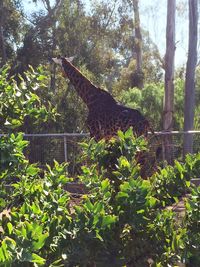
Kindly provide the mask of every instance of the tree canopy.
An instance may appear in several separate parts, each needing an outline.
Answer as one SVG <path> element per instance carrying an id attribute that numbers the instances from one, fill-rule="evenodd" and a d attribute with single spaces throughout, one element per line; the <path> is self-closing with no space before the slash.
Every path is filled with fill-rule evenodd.
<path id="1" fill-rule="evenodd" d="M 80 69 L 96 84 L 104 88 L 114 95 L 116 99 L 131 106 L 137 106 L 152 122 L 153 127 L 157 130 L 162 130 L 161 116 L 164 94 L 163 89 L 164 81 L 165 61 L 157 44 L 152 41 L 150 32 L 141 24 L 142 48 L 142 77 L 137 76 L 137 38 L 135 34 L 136 20 L 134 20 L 134 8 L 137 1 L 89 1 L 82 0 L 72 1 L 66 0 L 44 1 L 30 1 L 31 5 L 38 5 L 34 12 L 28 11 L 22 0 L 15 1 L 3 0 L 0 6 L 1 12 L 5 18 L 0 21 L 1 34 L 0 39 L 0 52 L 1 64 L 10 63 L 10 76 L 14 76 L 17 81 L 19 73 L 25 79 L 25 73 L 31 64 L 35 69 L 42 64 L 50 80 L 44 82 L 49 89 L 46 95 L 40 92 L 45 101 L 50 101 L 52 105 L 56 105 L 60 116 L 55 123 L 51 125 L 51 131 L 86 131 L 83 121 L 86 113 L 86 109 L 73 90 L 70 84 L 65 82 L 55 67 L 49 64 L 48 58 L 58 54 L 70 56 L 75 56 L 74 63 Z M 175 91 L 175 109 L 173 115 L 173 129 L 180 130 L 183 126 L 183 101 L 182 92 L 185 70 L 185 66 L 175 69 L 175 83 L 178 87 Z M 141 16 L 150 15 L 152 3 L 145 10 L 139 0 L 139 11 Z M 140 78 L 144 79 L 144 88 L 141 92 L 136 88 Z M 177 0 L 177 11 L 182 14 L 186 11 L 182 7 L 181 2 Z M 155 103 L 156 107 L 154 114 L 150 111 Z M 195 114 L 195 125 L 198 125 L 198 118 Z M 199 86 L 197 82 L 196 86 L 198 95 Z M 200 110 L 197 103 L 196 110 Z"/>

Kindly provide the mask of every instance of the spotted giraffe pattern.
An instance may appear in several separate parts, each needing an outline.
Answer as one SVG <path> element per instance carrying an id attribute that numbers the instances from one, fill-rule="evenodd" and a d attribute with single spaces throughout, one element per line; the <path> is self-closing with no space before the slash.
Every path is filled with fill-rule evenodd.
<path id="1" fill-rule="evenodd" d="M 91 137 L 94 137 L 96 141 L 104 138 L 109 140 L 111 137 L 116 135 L 118 130 L 125 132 L 128 128 L 132 127 L 134 132 L 136 136 L 147 135 L 148 130 L 150 130 L 150 126 L 148 121 L 138 110 L 129 108 L 118 103 L 115 100 L 109 93 L 102 89 L 97 87 L 90 81 L 66 58 L 63 57 L 53 58 L 53 61 L 61 66 L 64 74 L 71 82 L 74 86 L 78 94 L 82 99 L 87 106 L 89 111 L 86 123 L 87 123 Z"/>

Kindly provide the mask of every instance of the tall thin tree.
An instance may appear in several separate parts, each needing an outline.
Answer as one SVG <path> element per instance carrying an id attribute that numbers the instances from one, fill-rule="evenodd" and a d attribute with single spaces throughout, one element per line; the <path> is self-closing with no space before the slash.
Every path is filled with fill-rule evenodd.
<path id="1" fill-rule="evenodd" d="M 185 95 L 184 118 L 184 131 L 186 131 L 193 130 L 194 124 L 194 120 L 195 98 L 195 70 L 197 62 L 197 46 L 198 12 L 198 0 L 190 0 L 188 1 L 189 5 L 189 37 L 188 56 L 186 69 L 185 90 Z M 185 134 L 184 137 L 184 142 L 183 153 L 184 157 L 187 153 L 192 153 L 193 151 L 193 135 L 191 134 Z"/>
<path id="2" fill-rule="evenodd" d="M 144 76 L 143 78 L 142 63 L 142 37 L 140 23 L 139 4 L 139 0 L 132 0 L 133 7 L 134 13 L 134 19 L 135 37 L 135 45 L 136 63 L 136 69 L 135 76 L 137 83 L 136 83 L 138 88 L 143 88 L 143 82 Z"/>
<path id="3" fill-rule="evenodd" d="M 0 43 L 1 55 L 2 59 L 0 65 L 1 66 L 5 64 L 6 62 L 7 57 L 6 52 L 5 42 L 4 35 L 4 1 L 2 0 L 0 2 Z"/>
<path id="4" fill-rule="evenodd" d="M 176 4 L 176 0 L 168 0 L 167 5 L 167 15 L 166 38 L 166 43 L 165 66 L 165 92 L 163 112 L 163 127 L 164 131 L 171 131 L 173 128 L 173 121 L 174 99 L 174 67 L 175 45 L 175 16 Z M 173 156 L 172 139 L 171 135 L 167 135 L 164 139 L 164 147 L 163 145 L 165 158 L 170 164 L 173 162 Z"/>

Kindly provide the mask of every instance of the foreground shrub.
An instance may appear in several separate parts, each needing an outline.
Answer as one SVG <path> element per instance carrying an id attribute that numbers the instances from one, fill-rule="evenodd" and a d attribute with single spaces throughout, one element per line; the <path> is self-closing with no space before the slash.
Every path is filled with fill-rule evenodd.
<path id="1" fill-rule="evenodd" d="M 185 238 L 186 238 L 186 251 L 185 249 L 187 266 L 200 266 L 200 187 L 198 187 L 193 189 L 191 193 L 191 197 L 187 200 L 186 205 L 186 213 L 185 222 L 187 234 Z"/>
<path id="2" fill-rule="evenodd" d="M 39 91 L 46 91 L 47 93 L 48 88 L 47 77 L 44 70 L 41 66 L 36 70 L 30 67 L 28 71 L 24 73 L 24 77 L 26 77 L 26 80 L 19 76 L 18 82 L 11 77 L 9 77 L 9 66 L 0 69 L 0 133 L 6 133 L 23 126 L 25 130 L 29 125 L 29 130 L 33 124 L 36 127 L 37 124 L 54 119 L 56 114 L 55 108 L 53 108 L 49 101 L 41 101 L 39 95 Z"/>
<path id="3" fill-rule="evenodd" d="M 161 169 L 147 180 L 143 180 L 140 175 L 140 167 L 137 161 L 137 155 L 146 151 L 146 143 L 143 138 L 135 138 L 130 130 L 124 134 L 120 132 L 117 138 L 113 139 L 109 142 L 101 141 L 97 143 L 93 140 L 82 144 L 83 151 L 82 160 L 84 164 L 78 180 L 85 188 L 85 194 L 77 199 L 65 190 L 67 183 L 74 180 L 67 175 L 66 164 L 55 163 L 53 168 L 48 167 L 46 171 L 42 171 L 35 165 L 29 163 L 23 155 L 23 150 L 27 143 L 23 141 L 22 135 L 15 135 L 1 139 L 1 152 L 7 160 L 1 168 L 0 225 L 1 242 L 0 247 L 0 266 L 114 266 L 175 266 L 180 262 L 185 262 L 190 266 L 199 266 L 199 218 L 200 214 L 199 201 L 200 189 L 192 186 L 190 180 L 197 171 L 200 155 L 188 156 L 185 164 L 176 162 L 175 166 Z M 180 197 L 187 193 L 192 195 L 186 200 L 186 212 L 180 218 L 168 205 L 178 202 Z M 6 154 L 7 147 L 10 152 Z"/>

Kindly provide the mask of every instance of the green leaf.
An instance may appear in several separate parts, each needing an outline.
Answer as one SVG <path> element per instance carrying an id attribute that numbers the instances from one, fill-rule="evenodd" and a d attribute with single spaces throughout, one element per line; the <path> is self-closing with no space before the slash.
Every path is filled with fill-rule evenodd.
<path id="1" fill-rule="evenodd" d="M 34 262 L 43 265 L 41 264 L 45 264 L 46 260 L 38 255 L 34 253 L 31 254 L 32 258 L 31 262 Z"/>
<path id="2" fill-rule="evenodd" d="M 127 139 L 128 138 L 132 138 L 133 136 L 133 131 L 131 126 L 125 133 L 125 138 Z"/>
<path id="3" fill-rule="evenodd" d="M 26 173 L 31 176 L 34 176 L 39 173 L 39 168 L 32 164 L 28 166 L 26 170 Z"/>
<path id="4" fill-rule="evenodd" d="M 130 168 L 130 164 L 126 157 L 123 156 L 119 158 L 120 167 L 125 168 L 123 167 Z"/>
<path id="5" fill-rule="evenodd" d="M 101 202 L 96 202 L 94 205 L 94 213 L 98 213 L 102 211 L 101 210 L 103 209 L 103 203 Z"/>
<path id="6" fill-rule="evenodd" d="M 182 173 L 184 169 L 182 165 L 177 161 L 175 161 L 175 165 L 180 173 Z"/>
<path id="7" fill-rule="evenodd" d="M 154 207 L 155 205 L 158 201 L 158 199 L 152 196 L 151 195 L 148 199 L 150 207 Z"/>
<path id="8" fill-rule="evenodd" d="M 41 214 L 42 212 L 38 203 L 34 202 L 33 203 L 31 207 L 34 214 Z"/>
<path id="9" fill-rule="evenodd" d="M 120 129 L 118 132 L 118 137 L 122 140 L 124 140 L 124 134 Z"/>
<path id="10" fill-rule="evenodd" d="M 9 222 L 8 221 L 7 226 L 9 234 L 10 236 L 12 234 L 13 230 L 13 225 Z"/>
<path id="11" fill-rule="evenodd" d="M 101 242 L 105 241 L 103 239 L 97 231 L 96 232 L 96 238 L 100 240 Z"/>
<path id="12" fill-rule="evenodd" d="M 117 198 L 128 198 L 129 197 L 128 193 L 120 191 L 117 195 Z"/>
<path id="13" fill-rule="evenodd" d="M 88 199 L 87 199 L 84 206 L 86 207 L 88 211 L 93 211 L 94 207 L 90 200 Z"/>
<path id="14" fill-rule="evenodd" d="M 64 263 L 63 265 L 62 262 L 64 260 L 61 259 L 59 259 L 55 261 L 48 266 L 51 267 L 64 267 Z"/>
<path id="15" fill-rule="evenodd" d="M 112 224 L 116 222 L 117 217 L 114 215 L 106 215 L 108 216 L 104 216 L 102 222 L 102 227 L 106 227 L 111 225 Z"/>
<path id="16" fill-rule="evenodd" d="M 101 184 L 101 188 L 104 192 L 105 191 L 109 188 L 110 184 L 110 183 L 109 179 L 106 179 L 102 181 Z"/>
<path id="17" fill-rule="evenodd" d="M 46 77 L 45 75 L 40 75 L 40 77 L 39 75 L 37 79 L 40 81 L 42 81 L 47 78 Z"/>
<path id="18" fill-rule="evenodd" d="M 139 210 L 138 209 L 137 214 L 142 214 L 146 211 L 143 209 Z"/>
<path id="19" fill-rule="evenodd" d="M 187 187 L 189 188 L 191 184 L 191 182 L 186 180 L 185 182 Z"/>
<path id="20" fill-rule="evenodd" d="M 2 240 L 0 248 L 0 262 L 5 262 L 10 259 L 12 258 L 12 256 L 11 252 L 15 250 L 16 244 L 16 242 L 12 239 L 8 237 L 6 237 Z"/>
<path id="21" fill-rule="evenodd" d="M 6 203 L 6 202 L 4 198 L 0 198 L 0 207 L 5 207 Z"/>
<path id="22" fill-rule="evenodd" d="M 125 192 L 129 190 L 130 188 L 130 184 L 128 182 L 124 182 L 124 183 L 120 185 L 120 187 L 121 191 L 125 191 Z"/>
<path id="23" fill-rule="evenodd" d="M 33 241 L 33 244 L 32 242 L 34 250 L 38 250 L 42 248 L 44 246 L 45 242 L 49 235 L 48 231 L 47 233 L 43 234 L 41 234 L 38 236 L 38 240 L 37 241 Z"/>

